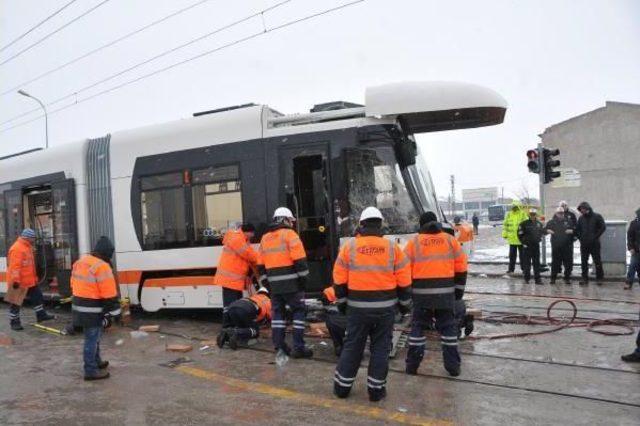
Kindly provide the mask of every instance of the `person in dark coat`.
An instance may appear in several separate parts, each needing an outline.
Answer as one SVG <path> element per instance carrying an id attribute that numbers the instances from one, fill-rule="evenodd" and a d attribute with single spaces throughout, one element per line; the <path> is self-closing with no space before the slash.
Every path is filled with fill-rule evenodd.
<path id="1" fill-rule="evenodd" d="M 476 235 L 478 235 L 479 231 L 479 218 L 477 214 L 478 213 L 474 213 L 472 217 L 472 223 L 475 236 Z"/>
<path id="2" fill-rule="evenodd" d="M 565 284 L 570 284 L 571 275 L 573 263 L 573 249 L 574 225 L 570 218 L 565 213 L 562 207 L 559 207 L 551 220 L 545 225 L 545 232 L 551 235 L 552 258 L 551 275 L 551 284 L 555 284 L 557 276 L 560 273 L 561 267 L 564 267 L 564 280 Z"/>
<path id="3" fill-rule="evenodd" d="M 602 215 L 594 212 L 588 202 L 581 202 L 577 208 L 581 215 L 577 223 L 576 232 L 581 245 L 581 257 L 582 279 L 579 284 L 584 285 L 588 284 L 589 278 L 588 273 L 589 267 L 588 263 L 591 256 L 596 272 L 596 279 L 599 285 L 604 276 L 604 272 L 601 259 L 601 247 L 599 239 L 606 230 L 606 225 Z"/>
<path id="4" fill-rule="evenodd" d="M 540 243 L 544 235 L 544 228 L 542 224 L 537 218 L 537 213 L 535 209 L 530 209 L 528 219 L 520 223 L 517 234 L 523 248 L 522 259 L 522 264 L 525 283 L 529 284 L 531 276 L 531 267 L 533 266 L 535 284 L 543 284 L 541 280 L 540 255 Z"/>
<path id="5" fill-rule="evenodd" d="M 634 278 L 637 274 L 640 283 L 640 208 L 636 210 L 636 218 L 630 222 L 627 233 L 627 247 L 631 255 L 629 267 L 627 274 L 625 289 L 631 289 L 633 284 Z"/>

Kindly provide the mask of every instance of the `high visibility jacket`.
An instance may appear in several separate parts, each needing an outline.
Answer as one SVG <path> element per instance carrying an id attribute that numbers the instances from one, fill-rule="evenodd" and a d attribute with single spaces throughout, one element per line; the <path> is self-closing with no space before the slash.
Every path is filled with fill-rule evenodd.
<path id="1" fill-rule="evenodd" d="M 454 226 L 457 240 L 462 244 L 470 242 L 474 239 L 472 227 L 464 223 L 462 223 Z"/>
<path id="2" fill-rule="evenodd" d="M 433 226 L 423 227 L 418 235 L 408 242 L 405 248 L 405 253 L 411 261 L 412 289 L 413 298 L 416 304 L 429 308 L 453 309 L 456 294 L 461 299 L 465 287 L 467 268 L 467 259 L 456 238 Z"/>
<path id="3" fill-rule="evenodd" d="M 333 273 L 334 286 L 338 304 L 346 302 L 350 308 L 371 310 L 392 308 L 399 303 L 406 306 L 411 303 L 410 289 L 411 279 L 409 262 L 398 245 L 394 242 L 377 235 L 367 235 L 367 231 L 349 240 L 342 248 L 335 263 Z"/>
<path id="4" fill-rule="evenodd" d="M 106 262 L 92 255 L 84 255 L 74 263 L 71 278 L 73 323 L 86 327 L 96 327 L 101 325 L 105 314 L 116 316 L 121 314 L 115 278 L 111 266 Z"/>
<path id="5" fill-rule="evenodd" d="M 252 247 L 242 231 L 233 229 L 226 232 L 223 241 L 223 252 L 220 258 L 214 279 L 214 284 L 227 288 L 240 291 L 244 291 L 246 284 L 246 278 L 250 270 L 251 265 L 255 265 L 258 260 L 258 255 Z"/>
<path id="6" fill-rule="evenodd" d="M 257 293 L 247 298 L 254 304 L 254 305 L 257 310 L 256 322 L 267 321 L 271 321 L 271 301 L 269 297 L 265 294 L 261 293 Z"/>
<path id="7" fill-rule="evenodd" d="M 506 215 L 504 220 L 503 225 L 502 237 L 506 239 L 510 245 L 522 245 L 518 237 L 518 228 L 520 223 L 528 219 L 528 215 L 522 208 L 519 204 L 514 204 L 515 207 L 518 207 L 514 210 L 510 210 Z"/>
<path id="8" fill-rule="evenodd" d="M 304 290 L 304 285 L 309 274 L 306 255 L 302 242 L 295 231 L 285 226 L 275 226 L 261 238 L 258 266 L 262 279 L 266 277 L 269 283 L 271 295 L 289 293 Z"/>
<path id="9" fill-rule="evenodd" d="M 38 280 L 36 272 L 36 267 L 34 257 L 33 248 L 30 242 L 26 239 L 19 237 L 10 248 L 7 257 L 8 266 L 7 275 L 7 285 L 9 286 L 13 283 L 18 282 L 22 288 L 30 288 L 35 286 Z"/>

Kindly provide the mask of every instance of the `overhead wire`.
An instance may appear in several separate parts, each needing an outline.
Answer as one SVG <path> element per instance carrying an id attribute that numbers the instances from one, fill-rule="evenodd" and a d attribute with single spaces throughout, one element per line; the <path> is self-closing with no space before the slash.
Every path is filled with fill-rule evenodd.
<path id="1" fill-rule="evenodd" d="M 177 16 L 194 8 L 212 0 L 200 0 L 176 11 L 122 36 L 81 55 L 71 60 L 42 73 L 37 76 L 23 82 L 1 92 L 0 97 L 14 92 L 19 89 L 29 84 L 36 82 L 49 75 L 61 70 L 86 58 L 92 55 L 117 44 L 146 30 Z"/>
<path id="2" fill-rule="evenodd" d="M 324 15 L 364 2 L 366 0 L 355 0 L 350 2 L 296 19 L 289 21 L 277 26 L 260 30 L 260 31 L 230 42 L 223 45 L 169 65 L 154 71 L 135 78 L 111 87 L 66 105 L 53 110 L 48 113 L 49 116 L 72 107 L 78 104 L 120 89 L 127 86 L 185 64 L 228 48 L 238 45 L 266 34 L 280 30 L 317 17 Z M 40 115 L 36 117 L 1 130 L 0 134 L 25 125 L 42 118 L 45 115 Z M 50 103 L 46 104 L 48 106 L 61 100 L 75 96 L 77 92 L 71 94 Z M 88 87 L 82 89 L 87 91 Z M 257 13 L 254 17 L 261 14 Z M 118 75 L 122 75 L 121 71 Z M 292 0 L 286 0 L 287 2 Z"/>
<path id="3" fill-rule="evenodd" d="M 9 57 L 0 62 L 0 67 L 10 62 L 36 46 L 40 44 L 52 36 L 56 34 L 79 20 L 91 13 L 111 0 L 102 0 L 101 2 L 82 13 L 58 28 L 39 39 L 35 42 L 31 44 Z"/>
<path id="4" fill-rule="evenodd" d="M 16 43 L 38 28 L 77 1 L 78 0 L 71 0 L 60 8 L 32 27 L 13 40 L 2 47 L 0 47 L 0 52 L 2 52 Z"/>
<path id="5" fill-rule="evenodd" d="M 218 28 L 189 41 L 164 51 L 126 68 L 102 79 L 52 101 L 46 104 L 49 106 L 59 103 L 70 98 L 75 97 L 79 94 L 109 81 L 113 79 L 170 54 L 187 47 L 229 29 L 248 21 L 259 16 L 264 16 L 264 14 L 294 0 L 284 0 L 260 11 L 244 17 L 231 23 Z M 0 125 L 7 124 L 32 113 L 40 110 L 40 108 L 33 108 L 10 119 L 0 122 Z"/>

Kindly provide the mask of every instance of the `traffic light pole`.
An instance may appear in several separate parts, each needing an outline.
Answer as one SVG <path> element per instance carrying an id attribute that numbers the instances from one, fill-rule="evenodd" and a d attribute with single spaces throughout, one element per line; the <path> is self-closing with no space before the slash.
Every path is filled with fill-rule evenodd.
<path id="1" fill-rule="evenodd" d="M 542 143 L 538 143 L 538 157 L 540 162 L 539 183 L 540 208 L 542 213 L 546 221 L 545 204 L 545 178 L 544 151 Z M 546 239 L 546 234 L 542 239 L 541 251 L 542 253 L 541 261 L 541 265 L 546 266 L 547 264 Z"/>

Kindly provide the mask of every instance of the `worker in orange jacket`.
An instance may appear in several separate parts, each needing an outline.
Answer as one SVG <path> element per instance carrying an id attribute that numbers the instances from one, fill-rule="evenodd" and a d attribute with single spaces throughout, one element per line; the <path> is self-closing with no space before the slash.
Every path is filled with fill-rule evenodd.
<path id="1" fill-rule="evenodd" d="M 101 358 L 100 347 L 100 340 L 103 329 L 110 327 L 112 322 L 120 320 L 121 312 L 117 287 L 111 264 L 111 258 L 114 252 L 114 246 L 108 237 L 101 236 L 91 253 L 83 256 L 73 264 L 71 280 L 73 325 L 82 326 L 84 333 L 84 347 L 83 351 L 84 367 L 84 379 L 88 381 L 108 378 L 110 374 L 106 369 L 110 363 Z"/>
<path id="2" fill-rule="evenodd" d="M 44 310 L 42 292 L 38 286 L 38 280 L 34 256 L 34 246 L 36 235 L 32 229 L 26 228 L 10 248 L 7 255 L 7 285 L 16 290 L 20 288 L 27 289 L 26 297 L 29 297 L 36 315 L 37 322 L 47 321 L 55 318 Z M 11 329 L 15 331 L 20 331 L 24 329 L 21 324 L 20 315 L 20 305 L 11 303 L 9 311 L 9 316 Z"/>
<path id="3" fill-rule="evenodd" d="M 271 318 L 271 301 L 269 297 L 269 292 L 265 287 L 260 287 L 256 293 L 248 297 L 237 300 L 230 305 L 227 313 L 228 319 L 228 328 L 224 331 L 228 337 L 224 337 L 218 336 L 217 341 L 218 347 L 222 348 L 227 340 L 231 349 L 236 350 L 239 343 L 246 343 L 249 339 L 258 337 L 260 324 L 268 322 Z"/>
<path id="4" fill-rule="evenodd" d="M 460 358 L 457 347 L 458 343 L 458 327 L 454 317 L 455 300 L 462 300 L 466 283 L 467 259 L 455 237 L 443 231 L 435 213 L 427 212 L 421 215 L 419 234 L 407 243 L 405 252 L 411 261 L 412 293 L 414 308 L 406 364 L 406 373 L 415 375 L 424 356 L 426 341 L 424 334 L 425 326 L 435 320 L 435 327 L 440 334 L 445 368 L 451 376 L 458 376 L 460 372 Z"/>
<path id="5" fill-rule="evenodd" d="M 214 279 L 214 284 L 222 286 L 223 306 L 223 329 L 229 326 L 226 314 L 230 305 L 243 297 L 243 292 L 247 286 L 247 277 L 250 276 L 252 269 L 256 266 L 258 259 L 258 255 L 251 245 L 251 241 L 255 235 L 255 229 L 253 225 L 249 223 L 244 223 L 237 229 L 231 229 L 227 231 L 223 239 L 223 251 L 218 263 L 218 265 Z"/>
<path id="6" fill-rule="evenodd" d="M 467 257 L 471 255 L 474 238 L 474 233 L 473 229 L 469 224 L 462 221 L 460 216 L 454 216 L 454 227 L 455 235 L 463 250 Z"/>
<path id="7" fill-rule="evenodd" d="M 386 381 L 396 307 L 405 314 L 409 311 L 411 303 L 411 274 L 409 261 L 395 242 L 383 237 L 382 230 L 383 215 L 376 207 L 367 207 L 360 215 L 360 227 L 358 235 L 343 245 L 335 262 L 333 274 L 334 286 L 339 310 L 347 313 L 347 328 L 345 341 L 334 376 L 334 394 L 340 398 L 345 398 L 349 395 L 359 369 L 367 338 L 370 338 L 370 356 L 368 369 L 367 386 L 370 401 L 378 401 L 386 396 Z"/>
<path id="8" fill-rule="evenodd" d="M 305 249 L 302 242 L 297 234 L 293 229 L 295 218 L 289 208 L 281 207 L 275 210 L 272 223 L 269 227 L 268 232 L 263 235 L 260 245 L 258 269 L 261 275 L 261 282 L 269 286 L 272 303 L 272 338 L 276 351 L 281 351 L 295 358 L 309 358 L 313 356 L 313 351 L 305 346 L 304 337 L 306 310 L 304 302 L 304 293 L 309 273 Z M 293 314 L 293 351 L 291 351 L 285 342 L 285 308 L 288 304 Z"/>

